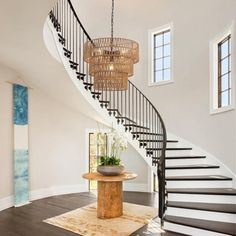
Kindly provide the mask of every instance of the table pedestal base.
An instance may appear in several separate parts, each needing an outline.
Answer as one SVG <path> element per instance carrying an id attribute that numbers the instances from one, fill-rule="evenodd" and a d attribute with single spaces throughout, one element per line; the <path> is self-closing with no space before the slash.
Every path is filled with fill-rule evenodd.
<path id="1" fill-rule="evenodd" d="M 97 213 L 97 217 L 103 219 L 107 219 L 121 216 L 123 213 L 123 198 L 122 181 L 112 182 L 110 182 L 98 181 L 98 198 Z"/>

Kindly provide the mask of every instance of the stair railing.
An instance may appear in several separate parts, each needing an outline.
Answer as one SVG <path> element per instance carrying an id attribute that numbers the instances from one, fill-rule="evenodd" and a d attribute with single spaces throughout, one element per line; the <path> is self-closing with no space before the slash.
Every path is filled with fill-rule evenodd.
<path id="1" fill-rule="evenodd" d="M 70 0 L 59 0 L 50 12 L 49 15 L 53 25 L 57 32 L 59 41 L 63 47 L 64 55 L 69 61 L 71 69 L 75 71 L 78 79 L 82 81 L 86 90 L 90 91 L 93 98 L 98 99 L 102 108 L 107 108 L 109 115 L 115 116 L 118 123 L 125 125 L 125 130 L 132 133 L 133 139 L 137 139 L 140 144 L 140 148 L 145 148 L 146 152 L 147 158 L 152 158 L 152 164 L 159 167 L 157 167 L 159 190 L 159 214 L 162 224 L 166 207 L 165 159 L 166 141 L 167 137 L 164 123 L 159 113 L 149 100 L 132 82 L 128 81 L 128 89 L 124 91 L 117 91 L 95 90 L 93 84 L 93 78 L 89 76 L 89 71 L 88 64 L 84 62 L 83 58 L 84 48 L 83 49 L 84 43 L 88 40 L 92 42 L 92 40 L 80 21 Z"/>

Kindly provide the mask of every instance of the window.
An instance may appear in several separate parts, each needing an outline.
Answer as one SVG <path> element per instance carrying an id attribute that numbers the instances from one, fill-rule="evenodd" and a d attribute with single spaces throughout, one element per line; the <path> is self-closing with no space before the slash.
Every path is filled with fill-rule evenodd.
<path id="1" fill-rule="evenodd" d="M 172 68 L 171 70 L 172 64 L 172 44 L 171 25 L 169 25 L 158 29 L 150 31 L 149 34 L 150 41 L 149 42 L 149 50 L 150 54 L 149 59 L 150 57 L 149 66 L 149 85 L 155 85 L 172 82 Z"/>
<path id="2" fill-rule="evenodd" d="M 229 35 L 221 41 L 218 45 L 218 108 L 223 107 L 230 106 L 231 104 L 231 35 Z"/>
<path id="3" fill-rule="evenodd" d="M 158 192 L 158 179 L 156 174 L 154 172 L 153 175 L 153 190 L 154 192 Z"/>
<path id="4" fill-rule="evenodd" d="M 89 133 L 89 172 L 95 172 L 98 164 L 98 160 L 99 156 L 106 155 L 107 149 L 107 137 L 105 133 L 104 134 L 100 134 L 99 141 L 97 138 L 97 134 L 95 133 Z M 96 190 L 97 188 L 97 181 L 89 181 L 89 190 Z"/>
<path id="5" fill-rule="evenodd" d="M 211 75 L 210 82 L 210 102 L 211 106 L 210 109 L 210 113 L 213 114 L 228 111 L 234 109 L 234 84 L 233 71 L 231 66 L 233 58 L 232 51 L 232 37 L 233 39 L 232 33 L 233 25 L 231 27 L 212 41 L 210 45 L 211 55 L 210 71 Z"/>

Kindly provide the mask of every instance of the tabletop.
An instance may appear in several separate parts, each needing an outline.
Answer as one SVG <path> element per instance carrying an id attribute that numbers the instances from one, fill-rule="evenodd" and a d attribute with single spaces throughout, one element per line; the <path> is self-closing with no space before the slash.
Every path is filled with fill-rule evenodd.
<path id="1" fill-rule="evenodd" d="M 107 182 L 114 182 L 130 180 L 135 179 L 137 176 L 137 174 L 130 172 L 123 172 L 122 174 L 115 176 L 106 176 L 102 175 L 97 172 L 93 172 L 89 173 L 84 173 L 82 177 L 89 180 L 93 180 Z"/>

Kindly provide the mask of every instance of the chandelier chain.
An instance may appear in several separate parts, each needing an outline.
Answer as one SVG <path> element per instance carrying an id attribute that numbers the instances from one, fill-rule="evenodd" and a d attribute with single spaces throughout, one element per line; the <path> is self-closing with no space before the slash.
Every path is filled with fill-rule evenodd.
<path id="1" fill-rule="evenodd" d="M 114 0 L 112 0 L 112 4 L 111 19 L 111 41 L 113 44 L 113 40 L 114 28 Z"/>
<path id="2" fill-rule="evenodd" d="M 123 38 L 118 38 L 114 37 L 114 27 L 115 5 L 115 0 L 110 0 L 111 6 L 111 17 L 110 21 L 111 27 L 111 36 L 106 38 L 101 38 L 93 39 L 93 41 L 87 41 L 84 46 L 85 50 L 84 55 L 84 59 L 89 65 L 89 75 L 93 77 L 94 81 L 94 89 L 104 91 L 120 91 L 127 90 L 128 86 L 128 77 L 133 76 L 133 70 L 134 64 L 138 62 L 139 58 L 139 48 L 138 43 L 132 40 L 127 39 Z"/>

